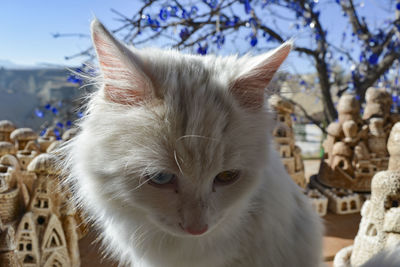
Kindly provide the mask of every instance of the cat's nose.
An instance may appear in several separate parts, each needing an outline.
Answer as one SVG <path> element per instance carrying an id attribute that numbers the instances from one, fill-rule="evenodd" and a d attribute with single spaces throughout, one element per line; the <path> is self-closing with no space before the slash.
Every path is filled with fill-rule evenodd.
<path id="1" fill-rule="evenodd" d="M 206 223 L 205 225 L 200 227 L 188 226 L 185 227 L 180 224 L 181 228 L 186 232 L 192 235 L 200 235 L 204 233 L 208 230 L 208 226 Z"/>

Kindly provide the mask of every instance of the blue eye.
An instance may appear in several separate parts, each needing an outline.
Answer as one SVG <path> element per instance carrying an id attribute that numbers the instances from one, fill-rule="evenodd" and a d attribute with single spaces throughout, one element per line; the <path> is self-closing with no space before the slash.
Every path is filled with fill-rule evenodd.
<path id="1" fill-rule="evenodd" d="M 157 174 L 150 176 L 150 180 L 149 180 L 152 184 L 159 185 L 164 185 L 172 183 L 175 177 L 175 175 L 170 173 L 157 173 Z"/>

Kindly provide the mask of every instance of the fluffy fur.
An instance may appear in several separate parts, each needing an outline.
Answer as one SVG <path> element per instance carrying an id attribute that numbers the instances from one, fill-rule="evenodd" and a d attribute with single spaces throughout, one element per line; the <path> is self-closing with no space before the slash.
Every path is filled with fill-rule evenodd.
<path id="1" fill-rule="evenodd" d="M 321 259 L 321 224 L 306 199 L 287 174 L 273 146 L 270 134 L 273 124 L 264 102 L 264 89 L 290 50 L 290 44 L 285 44 L 271 53 L 256 57 L 223 57 L 186 55 L 173 51 L 128 49 L 113 38 L 97 20 L 92 23 L 92 33 L 102 72 L 102 87 L 92 96 L 85 116 L 80 125 L 81 131 L 65 148 L 67 160 L 66 166 L 76 199 L 102 233 L 108 252 L 123 264 L 139 267 L 196 267 L 319 266 Z M 146 177 L 159 172 L 176 174 L 177 187 L 159 187 L 149 184 Z M 240 178 L 230 185 L 217 186 L 213 182 L 216 174 L 228 170 L 240 170 Z M 182 229 L 182 223 L 196 227 L 208 225 L 207 233 L 192 236 Z"/>

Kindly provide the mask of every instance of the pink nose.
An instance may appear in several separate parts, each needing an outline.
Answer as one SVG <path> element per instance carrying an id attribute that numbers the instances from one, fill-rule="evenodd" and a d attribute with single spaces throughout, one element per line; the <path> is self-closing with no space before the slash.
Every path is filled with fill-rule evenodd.
<path id="1" fill-rule="evenodd" d="M 201 228 L 189 227 L 191 226 L 187 227 L 183 227 L 180 223 L 180 225 L 184 231 L 192 235 L 200 235 L 204 233 L 208 230 L 208 226 L 207 224 L 205 225 Z"/>

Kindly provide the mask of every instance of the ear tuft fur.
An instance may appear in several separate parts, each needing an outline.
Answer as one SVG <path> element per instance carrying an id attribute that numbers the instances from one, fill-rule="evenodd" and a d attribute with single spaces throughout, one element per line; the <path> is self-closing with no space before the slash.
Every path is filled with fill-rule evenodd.
<path id="1" fill-rule="evenodd" d="M 101 71 L 103 76 L 104 90 L 104 94 L 107 99 L 116 103 L 123 104 L 138 105 L 153 95 L 153 88 L 152 83 L 148 76 L 144 73 L 144 64 L 141 59 L 130 50 L 114 38 L 107 30 L 99 20 L 94 19 L 91 24 L 91 30 L 93 43 L 97 54 Z"/>

